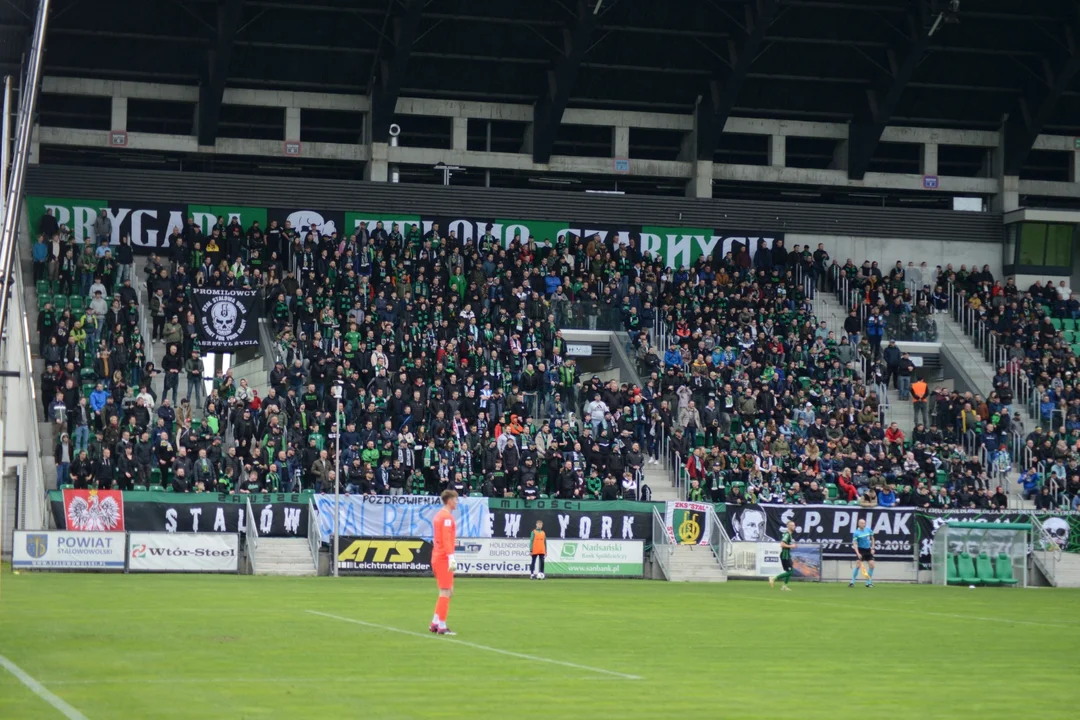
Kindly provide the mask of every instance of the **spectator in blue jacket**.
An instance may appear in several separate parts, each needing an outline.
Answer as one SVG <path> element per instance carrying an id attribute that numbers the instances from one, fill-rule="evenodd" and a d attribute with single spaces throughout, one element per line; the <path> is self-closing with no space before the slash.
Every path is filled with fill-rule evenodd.
<path id="1" fill-rule="evenodd" d="M 554 295 L 555 293 L 562 284 L 562 280 L 557 274 L 555 268 L 551 268 L 548 274 L 545 278 L 545 291 L 548 296 Z"/>
<path id="2" fill-rule="evenodd" d="M 672 345 L 664 356 L 664 363 L 665 367 L 681 367 L 683 364 L 683 358 L 681 353 L 676 345 Z"/>
<path id="3" fill-rule="evenodd" d="M 1018 481 L 1023 489 L 1023 495 L 1025 499 L 1032 499 L 1037 492 L 1040 480 L 1039 474 L 1035 467 L 1031 467 L 1021 475 Z"/>
<path id="4" fill-rule="evenodd" d="M 44 236 L 39 235 L 33 245 L 32 251 L 33 265 L 33 275 L 35 283 L 45 278 L 47 269 L 47 263 L 49 252 Z"/>
<path id="5" fill-rule="evenodd" d="M 892 485 L 886 485 L 879 490 L 877 496 L 878 505 L 882 507 L 891 507 L 895 506 L 897 502 L 897 498 L 895 490 Z"/>
<path id="6" fill-rule="evenodd" d="M 99 382 L 91 393 L 90 398 L 90 405 L 95 414 L 100 415 L 101 411 L 104 407 L 110 394 L 103 388 L 103 384 Z"/>
<path id="7" fill-rule="evenodd" d="M 874 359 L 880 358 L 881 354 L 881 344 L 883 339 L 885 327 L 885 321 L 876 308 L 875 308 L 867 320 L 867 338 L 872 350 Z"/>

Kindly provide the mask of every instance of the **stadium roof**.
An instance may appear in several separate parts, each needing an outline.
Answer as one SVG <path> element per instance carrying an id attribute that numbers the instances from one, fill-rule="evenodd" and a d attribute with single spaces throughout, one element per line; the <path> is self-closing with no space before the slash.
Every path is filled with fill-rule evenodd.
<path id="1" fill-rule="evenodd" d="M 1080 26 L 1076 2 L 1067 0 L 962 0 L 954 14 L 948 0 L 327 0 L 54 0 L 44 71 L 46 75 L 275 89 L 539 104 L 535 141 L 552 143 L 557 154 L 606 156 L 610 151 L 610 133 L 603 128 L 543 126 L 562 106 L 692 113 L 698 104 L 715 118 L 727 115 L 854 123 L 873 135 L 881 124 L 996 130 L 1010 117 L 1018 138 L 1028 134 L 1080 135 Z M 129 130 L 188 133 L 193 129 L 190 107 L 133 99 L 128 110 Z M 108 128 L 108 100 L 45 96 L 41 103 L 42 125 L 61 118 L 64 125 Z M 233 106 L 221 109 L 219 131 L 232 137 L 281 138 L 282 112 Z M 343 111 L 305 111 L 304 140 L 354 143 L 359 119 Z M 719 134 L 698 147 L 698 156 L 734 163 L 767 153 L 768 138 Z M 874 142 L 865 156 L 868 170 L 918 172 L 917 147 Z M 683 139 L 678 132 L 641 130 L 631 137 L 632 156 L 674 160 Z M 1023 178 L 1068 180 L 1065 155 L 1032 151 L 1011 160 Z M 835 150 L 828 141 L 792 138 L 787 149 L 788 165 L 828 168 Z M 978 148 L 942 147 L 941 174 L 974 176 L 982 169 L 986 153 Z M 449 142 L 450 128 L 413 117 L 403 124 L 402 143 L 436 146 Z M 491 149 L 516 152 L 522 147 L 524 125 L 494 122 Z M 9 30 L 32 21 L 5 10 L 2 25 Z M 480 143 L 485 130 L 476 123 L 469 133 Z"/>

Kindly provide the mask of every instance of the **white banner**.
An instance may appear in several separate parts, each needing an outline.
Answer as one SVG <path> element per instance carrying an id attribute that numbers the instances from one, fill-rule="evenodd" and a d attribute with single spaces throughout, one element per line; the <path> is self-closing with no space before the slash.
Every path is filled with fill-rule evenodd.
<path id="1" fill-rule="evenodd" d="M 459 575 L 518 576 L 528 576 L 530 572 L 530 539 L 472 538 L 458 539 L 455 548 L 455 557 L 458 569 L 455 574 Z M 553 541 L 548 541 L 549 549 Z"/>
<path id="2" fill-rule="evenodd" d="M 367 537 L 418 537 L 429 541 L 433 539 L 432 519 L 443 504 L 438 496 L 407 496 L 340 495 L 338 515 L 339 522 L 338 533 L 342 536 Z M 488 537 L 492 536 L 491 521 L 487 498 L 471 498 L 461 497 L 454 515 L 458 537 Z M 322 543 L 330 542 L 334 529 L 334 494 L 316 494 L 315 500 Z"/>
<path id="3" fill-rule="evenodd" d="M 644 542 L 639 540 L 566 540 L 554 539 L 547 542 L 546 574 L 554 577 L 563 576 L 606 577 L 642 577 L 644 572 Z"/>
<path id="4" fill-rule="evenodd" d="M 130 537 L 129 562 L 128 567 L 129 571 L 166 572 L 213 572 L 238 573 L 238 534 L 216 533 L 155 533 L 131 532 Z"/>
<path id="5" fill-rule="evenodd" d="M 13 569 L 44 569 L 124 570 L 125 565 L 126 534 L 122 532 L 26 531 L 15 531 L 12 563 Z"/>

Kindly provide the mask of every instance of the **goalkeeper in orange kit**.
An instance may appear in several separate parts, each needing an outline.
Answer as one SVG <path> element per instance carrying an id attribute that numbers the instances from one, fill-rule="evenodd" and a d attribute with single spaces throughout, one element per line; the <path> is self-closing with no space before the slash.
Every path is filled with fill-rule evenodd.
<path id="1" fill-rule="evenodd" d="M 433 540 L 432 567 L 437 583 L 439 593 L 432 622 L 429 628 L 430 632 L 445 635 L 453 635 L 457 634 L 447 629 L 446 620 L 453 591 L 454 573 L 456 569 L 456 562 L 454 554 L 456 535 L 456 527 L 452 513 L 457 507 L 458 494 L 454 490 L 448 489 L 441 493 L 443 507 L 435 515 L 433 521 L 434 536 Z"/>

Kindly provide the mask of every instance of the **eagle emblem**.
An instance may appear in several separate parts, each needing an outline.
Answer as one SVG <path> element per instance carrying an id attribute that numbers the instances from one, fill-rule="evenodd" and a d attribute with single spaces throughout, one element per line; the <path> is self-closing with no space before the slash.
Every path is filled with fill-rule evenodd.
<path id="1" fill-rule="evenodd" d="M 90 490 L 88 491 L 66 491 L 72 494 L 67 503 L 67 529 L 73 531 L 105 532 L 123 530 L 122 495 L 116 491 L 104 491 Z M 122 500 L 117 500 L 118 495 Z"/>

